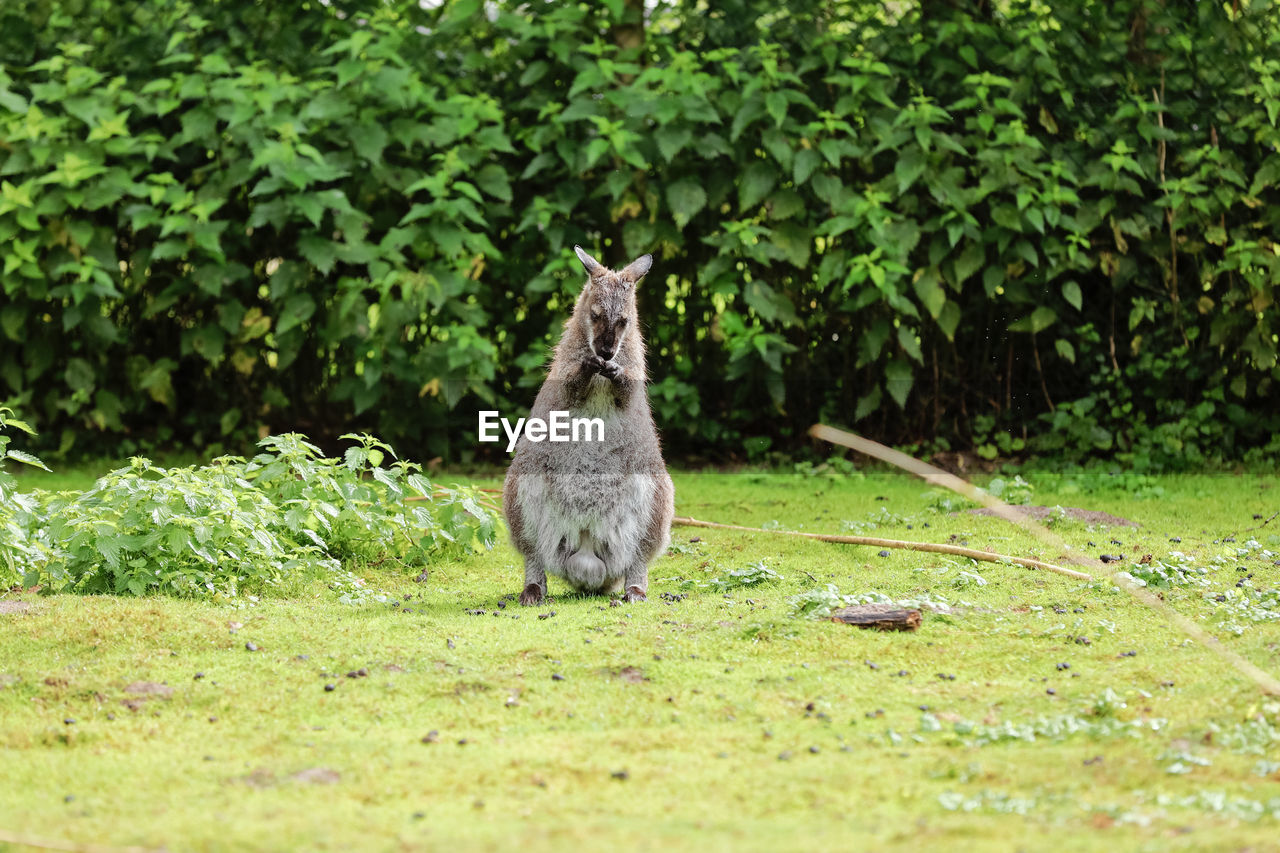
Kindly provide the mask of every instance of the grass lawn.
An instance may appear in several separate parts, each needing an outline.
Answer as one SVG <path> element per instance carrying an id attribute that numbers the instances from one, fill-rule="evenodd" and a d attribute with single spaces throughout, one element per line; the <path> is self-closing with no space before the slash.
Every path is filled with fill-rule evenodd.
<path id="1" fill-rule="evenodd" d="M 173 600 L 7 594 L 0 601 L 0 838 L 175 849 L 691 849 L 695 850 L 906 849 L 1203 850 L 1274 849 L 1280 834 L 1280 704 L 1108 582 L 1088 583 L 1025 568 L 747 533 L 676 528 L 671 552 L 653 565 L 647 605 L 571 596 L 552 578 L 552 601 L 528 610 L 513 602 L 523 580 L 517 556 L 505 541 L 492 552 L 434 566 L 425 585 L 413 573 L 355 567 L 397 601 L 350 607 L 327 597 L 220 604 Z M 1280 507 L 1275 477 L 1216 475 L 1151 478 L 1031 474 L 1035 503 L 1107 511 L 1141 526 L 1100 527 L 1069 519 L 1052 522 L 1069 543 L 1089 553 L 1121 555 L 1174 605 L 1261 668 L 1280 674 L 1280 592 L 1280 520 L 1258 527 Z M 1058 562 L 1062 558 L 999 519 L 949 511 L 945 498 L 901 474 L 836 477 L 766 474 L 676 474 L 677 513 L 726 523 L 948 542 Z M 932 603 L 915 633 L 881 633 L 795 616 L 792 598 L 830 585 L 842 592 Z M 782 577 L 741 588 L 731 575 L 759 562 Z"/>

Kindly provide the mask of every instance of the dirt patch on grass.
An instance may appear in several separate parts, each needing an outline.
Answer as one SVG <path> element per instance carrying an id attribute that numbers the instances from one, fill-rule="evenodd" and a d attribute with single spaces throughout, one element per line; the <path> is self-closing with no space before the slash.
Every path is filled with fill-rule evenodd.
<path id="1" fill-rule="evenodd" d="M 1068 518 L 1088 523 L 1116 527 L 1123 526 L 1137 528 L 1141 526 L 1137 523 L 1105 512 L 1071 507 L 1019 506 L 1010 507 L 1018 514 L 1041 522 L 1056 517 L 1060 511 Z M 967 510 L 971 514 L 993 516 L 997 513 L 988 507 Z"/>
<path id="2" fill-rule="evenodd" d="M 32 606 L 30 603 L 18 600 L 0 600 L 0 615 L 7 615 L 27 612 L 31 610 Z"/>
<path id="3" fill-rule="evenodd" d="M 173 695 L 174 689 L 167 685 L 154 682 L 139 681 L 131 683 L 124 688 L 124 692 L 136 695 L 169 697 Z"/>
<path id="4" fill-rule="evenodd" d="M 640 668 L 633 666 L 626 666 L 612 673 L 621 680 L 627 683 L 639 683 L 648 680 Z"/>
<path id="5" fill-rule="evenodd" d="M 335 784 L 340 781 L 340 774 L 332 769 L 321 767 L 313 767 L 295 773 L 290 777 L 293 781 L 305 784 Z"/>

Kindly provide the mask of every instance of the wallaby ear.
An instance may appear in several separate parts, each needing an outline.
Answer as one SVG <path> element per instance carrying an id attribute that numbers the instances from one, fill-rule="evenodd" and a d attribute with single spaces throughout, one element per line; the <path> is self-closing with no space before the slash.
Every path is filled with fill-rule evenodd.
<path id="1" fill-rule="evenodd" d="M 644 276 L 651 268 L 653 259 L 651 254 L 645 254 L 628 265 L 620 274 L 625 278 L 627 278 L 634 283 Z"/>
<path id="2" fill-rule="evenodd" d="M 589 275 L 596 276 L 604 271 L 604 267 L 600 264 L 579 246 L 575 244 L 574 249 L 577 256 L 584 266 Z"/>

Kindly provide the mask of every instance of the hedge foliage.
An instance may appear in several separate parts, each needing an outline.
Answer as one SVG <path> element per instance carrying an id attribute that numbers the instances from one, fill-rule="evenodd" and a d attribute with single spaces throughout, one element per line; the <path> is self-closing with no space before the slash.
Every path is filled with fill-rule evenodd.
<path id="1" fill-rule="evenodd" d="M 10 0 L 0 12 L 0 282 L 0 397 L 66 450 L 94 440 L 218 442 L 277 427 L 332 434 L 357 426 L 424 453 L 472 454 L 477 408 L 525 409 L 583 275 L 569 248 L 578 241 L 612 264 L 652 250 L 657 266 L 641 289 L 656 412 L 672 450 L 722 456 L 801 447 L 803 428 L 821 417 L 889 441 L 1007 453 L 1029 448 L 1073 458 L 1095 452 L 1166 467 L 1277 449 L 1280 249 L 1280 46 L 1272 3 L 938 1 L 885 5 L 858 1 L 661 3 L 640 29 L 638 3 L 449 2 L 430 10 L 413 1 L 259 4 L 242 0 Z"/>

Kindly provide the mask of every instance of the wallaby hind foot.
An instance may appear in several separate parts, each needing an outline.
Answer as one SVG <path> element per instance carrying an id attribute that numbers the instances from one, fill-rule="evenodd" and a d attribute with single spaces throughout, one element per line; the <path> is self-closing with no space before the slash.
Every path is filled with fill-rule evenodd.
<path id="1" fill-rule="evenodd" d="M 645 591 L 638 586 L 629 586 L 624 596 L 624 601 L 628 603 L 642 603 L 647 601 L 647 596 Z"/>
<path id="2" fill-rule="evenodd" d="M 520 604 L 524 606 L 531 606 L 539 604 L 544 600 L 544 592 L 542 587 L 535 583 L 528 583 L 521 593 L 519 599 Z"/>

